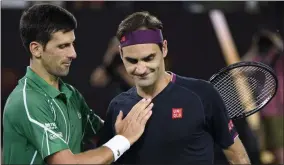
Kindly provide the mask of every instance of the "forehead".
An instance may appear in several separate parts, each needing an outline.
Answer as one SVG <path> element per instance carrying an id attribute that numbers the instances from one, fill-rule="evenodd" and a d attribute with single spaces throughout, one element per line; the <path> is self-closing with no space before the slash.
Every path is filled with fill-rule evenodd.
<path id="1" fill-rule="evenodd" d="M 51 39 L 50 40 L 51 42 L 60 43 L 70 43 L 74 41 L 75 39 L 75 37 L 74 30 L 66 32 L 60 31 L 56 32 L 51 35 Z"/>
<path id="2" fill-rule="evenodd" d="M 133 45 L 125 47 L 122 48 L 123 54 L 124 57 L 139 58 L 141 58 L 149 55 L 152 54 L 159 52 L 159 46 L 156 44 L 136 44 L 138 45 Z"/>

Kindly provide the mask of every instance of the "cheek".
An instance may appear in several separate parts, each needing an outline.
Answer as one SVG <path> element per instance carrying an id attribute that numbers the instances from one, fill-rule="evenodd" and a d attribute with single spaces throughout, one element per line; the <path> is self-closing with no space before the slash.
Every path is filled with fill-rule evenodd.
<path id="1" fill-rule="evenodd" d="M 42 56 L 42 61 L 45 63 L 50 65 L 50 64 L 52 61 L 52 54 L 46 53 Z"/>
<path id="2" fill-rule="evenodd" d="M 153 61 L 149 63 L 148 62 L 147 67 L 150 69 L 158 69 L 160 66 L 160 62 L 158 61 Z"/>
<path id="3" fill-rule="evenodd" d="M 54 52 L 46 54 L 45 54 L 43 59 L 45 63 L 47 63 L 49 65 L 53 66 L 58 64 L 59 62 L 60 64 L 61 58 L 60 60 L 60 55 L 59 54 L 55 54 Z"/>
<path id="4" fill-rule="evenodd" d="M 125 68 L 128 74 L 129 72 L 130 74 L 134 72 L 135 68 L 135 65 L 127 64 L 125 64 Z"/>

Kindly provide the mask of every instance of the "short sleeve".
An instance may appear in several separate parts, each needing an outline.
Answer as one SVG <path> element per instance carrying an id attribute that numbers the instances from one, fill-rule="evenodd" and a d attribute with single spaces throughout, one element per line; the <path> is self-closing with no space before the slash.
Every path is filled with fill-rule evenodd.
<path id="1" fill-rule="evenodd" d="M 215 142 L 223 148 L 227 148 L 233 144 L 234 143 L 234 139 L 238 134 L 231 119 L 229 117 L 224 103 L 222 98 L 217 90 L 212 86 L 210 91 L 211 109 L 212 110 L 211 123 L 209 124 L 212 124 L 211 131 Z"/>
<path id="2" fill-rule="evenodd" d="M 82 151 L 85 151 L 96 148 L 97 147 L 97 143 L 98 133 L 101 129 L 104 124 L 104 120 L 99 117 L 95 112 L 95 111 L 90 108 L 87 104 L 83 96 L 78 90 L 73 87 L 71 88 L 75 94 L 76 99 L 76 103 L 79 107 L 78 108 L 78 112 L 79 110 L 82 116 L 83 137 L 82 140 Z"/>
<path id="3" fill-rule="evenodd" d="M 79 98 L 79 99 L 81 107 L 81 113 L 83 113 L 83 118 L 84 122 L 82 123 L 86 123 L 85 132 L 87 136 L 93 136 L 97 134 L 97 133 L 102 127 L 104 123 L 104 120 L 103 120 L 96 114 L 94 110 L 90 109 L 85 100 L 83 96 L 79 93 L 78 92 Z"/>
<path id="4" fill-rule="evenodd" d="M 99 141 L 98 145 L 100 146 L 107 142 L 108 141 L 113 137 L 114 137 L 115 134 L 114 133 L 115 131 L 113 122 L 113 118 L 115 110 L 113 104 L 114 106 L 113 102 L 111 102 L 108 107 L 108 108 L 105 121 L 104 125 L 102 129 L 99 133 Z"/>
<path id="5" fill-rule="evenodd" d="M 11 122 L 21 134 L 23 134 L 27 139 L 28 143 L 31 143 L 44 159 L 48 156 L 59 151 L 64 150 L 69 148 L 67 143 L 63 140 L 63 132 L 59 128 L 54 120 L 54 116 L 51 110 L 47 101 L 46 97 L 40 94 L 31 91 L 29 92 L 23 92 L 23 97 L 20 97 L 14 100 L 12 98 L 10 101 L 9 106 L 7 106 L 6 111 L 8 111 L 7 116 Z"/>

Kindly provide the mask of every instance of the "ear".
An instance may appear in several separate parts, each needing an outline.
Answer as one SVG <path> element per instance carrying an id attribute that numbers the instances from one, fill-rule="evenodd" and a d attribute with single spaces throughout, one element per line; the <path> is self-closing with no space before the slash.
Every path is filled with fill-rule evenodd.
<path id="1" fill-rule="evenodd" d="M 164 40 L 163 43 L 162 49 L 163 57 L 165 58 L 166 57 L 168 53 L 167 40 Z"/>
<path id="2" fill-rule="evenodd" d="M 36 42 L 31 42 L 29 46 L 30 51 L 33 57 L 34 55 L 36 58 L 40 58 L 43 51 L 43 47 L 40 43 Z"/>

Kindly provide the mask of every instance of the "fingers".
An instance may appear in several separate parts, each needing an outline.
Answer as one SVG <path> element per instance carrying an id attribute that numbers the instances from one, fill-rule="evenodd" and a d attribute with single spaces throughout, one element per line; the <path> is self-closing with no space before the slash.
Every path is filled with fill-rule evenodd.
<path id="1" fill-rule="evenodd" d="M 133 119 L 138 120 L 139 115 L 142 113 L 144 113 L 151 102 L 151 99 L 146 99 L 139 107 L 138 106 L 136 111 L 133 115 Z"/>
<path id="2" fill-rule="evenodd" d="M 148 111 L 151 111 L 153 107 L 154 104 L 152 103 L 144 110 L 139 112 L 137 119 L 137 122 L 142 123 L 143 118 L 150 112 Z"/>
<path id="3" fill-rule="evenodd" d="M 142 118 L 141 123 L 142 125 L 146 125 L 147 121 L 148 121 L 152 114 L 152 110 L 148 111 L 148 113 Z"/>
<path id="4" fill-rule="evenodd" d="M 130 112 L 128 113 L 127 118 L 132 118 L 137 119 L 138 116 L 140 111 L 141 111 L 145 110 L 147 106 L 151 103 L 151 99 L 147 99 L 147 101 L 145 98 L 141 100 L 135 105 L 134 105 Z"/>
<path id="5" fill-rule="evenodd" d="M 122 121 L 123 116 L 123 112 L 121 111 L 120 111 L 117 117 L 116 121 L 117 123 Z"/>

